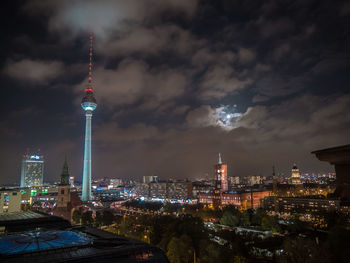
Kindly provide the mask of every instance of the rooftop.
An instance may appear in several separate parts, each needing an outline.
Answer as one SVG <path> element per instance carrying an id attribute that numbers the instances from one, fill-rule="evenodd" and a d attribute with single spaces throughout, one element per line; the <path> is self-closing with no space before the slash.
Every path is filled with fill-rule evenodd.
<path id="1" fill-rule="evenodd" d="M 31 219 L 42 218 L 46 217 L 45 215 L 31 211 L 20 211 L 22 212 L 17 212 L 0 214 L 0 222 L 8 221 L 21 220 Z"/>
<path id="2" fill-rule="evenodd" d="M 0 236 L 0 262 L 22 263 L 36 262 L 34 263 L 49 262 L 121 262 L 125 263 L 130 262 L 149 262 L 167 263 L 169 262 L 162 250 L 146 243 L 116 235 L 99 229 L 82 226 L 73 226 L 67 221 L 61 218 L 54 216 L 32 212 L 24 212 L 20 213 L 14 213 L 1 216 L 0 227 L 5 228 L 5 235 Z"/>

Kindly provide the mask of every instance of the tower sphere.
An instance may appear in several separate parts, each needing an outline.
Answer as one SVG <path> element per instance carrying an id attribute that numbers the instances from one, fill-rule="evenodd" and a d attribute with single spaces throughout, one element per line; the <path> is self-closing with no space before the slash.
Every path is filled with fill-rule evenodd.
<path id="1" fill-rule="evenodd" d="M 94 111 L 96 109 L 97 105 L 95 97 L 94 97 L 92 88 L 87 88 L 86 91 L 85 96 L 83 97 L 81 105 L 84 110 L 87 111 Z"/>

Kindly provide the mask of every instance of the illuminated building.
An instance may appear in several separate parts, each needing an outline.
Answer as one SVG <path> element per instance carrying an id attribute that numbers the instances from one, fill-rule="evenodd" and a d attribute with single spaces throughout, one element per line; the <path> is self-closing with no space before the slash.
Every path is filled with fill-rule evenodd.
<path id="1" fill-rule="evenodd" d="M 137 197 L 142 198 L 140 197 L 148 198 L 149 196 L 149 184 L 141 183 L 139 183 L 135 185 L 135 197 Z"/>
<path id="2" fill-rule="evenodd" d="M 344 212 L 343 206 L 341 200 L 337 199 L 330 199 L 323 196 L 315 196 L 293 197 L 280 197 L 266 197 L 262 200 L 263 208 L 267 211 L 271 213 L 277 214 L 283 218 L 288 218 L 298 216 L 299 219 L 313 224 L 315 226 L 322 227 L 320 228 L 326 227 L 325 222 L 325 217 L 328 213 L 336 211 Z"/>
<path id="3" fill-rule="evenodd" d="M 168 182 L 167 187 L 167 199 L 174 200 L 180 200 L 189 198 L 191 195 L 191 183 L 187 181 L 178 181 L 174 182 Z"/>
<path id="4" fill-rule="evenodd" d="M 154 199 L 166 199 L 167 197 L 167 182 L 152 182 L 150 183 L 149 184 L 149 198 Z"/>
<path id="5" fill-rule="evenodd" d="M 1 190 L 0 193 L 0 214 L 6 213 L 10 213 L 17 212 L 21 211 L 21 192 L 16 190 Z"/>
<path id="6" fill-rule="evenodd" d="M 207 182 L 193 182 L 192 185 L 192 197 L 195 198 L 197 197 L 199 193 L 207 194 L 211 193 L 214 189 L 213 185 Z"/>
<path id="7" fill-rule="evenodd" d="M 292 184 L 298 185 L 296 184 L 301 184 L 300 175 L 300 173 L 298 167 L 297 168 L 296 164 L 294 164 L 292 170 L 291 180 Z"/>
<path id="8" fill-rule="evenodd" d="M 114 188 L 116 188 L 123 185 L 123 181 L 124 180 L 120 179 L 113 178 L 112 180 L 111 178 L 108 186 L 109 189 Z"/>
<path id="9" fill-rule="evenodd" d="M 158 182 L 158 176 L 152 175 L 150 176 L 143 176 L 143 183 L 146 184 L 153 182 Z"/>
<path id="10" fill-rule="evenodd" d="M 92 199 L 91 190 L 91 161 L 92 163 L 91 154 L 91 128 L 92 112 L 96 109 L 97 105 L 96 100 L 94 96 L 92 84 L 91 85 L 92 77 L 92 41 L 93 37 L 91 34 L 90 39 L 90 46 L 89 59 L 90 57 L 89 66 L 89 71 L 88 84 L 85 90 L 85 95 L 82 100 L 81 106 L 85 112 L 86 119 L 85 136 L 84 154 L 83 173 L 82 194 L 81 201 L 88 201 Z"/>
<path id="11" fill-rule="evenodd" d="M 274 197 L 270 196 L 272 197 L 267 197 L 263 199 L 264 208 L 269 211 L 275 211 L 276 209 L 274 206 L 277 205 L 277 212 L 284 213 L 290 213 L 292 214 L 299 213 L 303 214 L 307 213 L 324 212 L 328 212 L 340 208 L 340 200 L 332 199 L 328 199 L 323 196 L 298 197 L 277 197 L 277 203 L 275 202 Z"/>
<path id="12" fill-rule="evenodd" d="M 223 164 L 222 161 L 221 155 L 219 152 L 219 157 L 218 162 L 214 167 L 215 178 L 216 182 L 215 188 L 221 191 L 222 192 L 228 191 L 228 187 L 227 168 L 227 164 Z"/>
<path id="13" fill-rule="evenodd" d="M 44 161 L 43 156 L 35 155 L 31 155 L 25 154 L 27 155 L 24 155 L 22 160 L 21 177 L 21 181 L 20 186 L 23 187 L 41 186 L 43 183 L 43 179 Z"/>
<path id="14" fill-rule="evenodd" d="M 69 178 L 69 183 L 72 188 L 76 187 L 75 186 L 74 182 L 74 178 L 75 177 L 71 176 Z"/>
<path id="15" fill-rule="evenodd" d="M 232 186 L 240 184 L 240 177 L 238 176 L 231 176 L 230 178 L 229 176 L 230 185 Z"/>
<path id="16" fill-rule="evenodd" d="M 191 197 L 192 187 L 191 182 L 187 181 L 166 181 L 154 182 L 154 181 L 147 184 L 143 183 L 139 183 L 135 185 L 135 189 L 134 196 L 141 198 L 141 197 L 156 200 L 158 199 L 172 201 L 179 201 L 184 200 Z"/>
<path id="17" fill-rule="evenodd" d="M 215 207 L 230 205 L 236 206 L 243 210 L 251 208 L 255 209 L 260 207 L 261 201 L 264 198 L 271 195 L 271 191 L 265 190 L 254 190 L 254 191 L 250 189 L 246 190 L 243 189 L 237 192 L 228 192 L 227 175 L 227 165 L 222 163 L 221 156 L 219 153 L 219 160 L 218 164 L 214 166 L 215 168 L 215 189 L 211 192 L 204 192 L 198 193 L 197 197 L 199 203 L 212 205 Z"/>
<path id="18" fill-rule="evenodd" d="M 260 176 L 254 175 L 250 175 L 252 176 L 247 176 L 243 177 L 243 184 L 248 185 L 246 186 L 250 186 L 262 184 L 262 177 Z"/>
<path id="19" fill-rule="evenodd" d="M 214 194 L 212 193 L 206 194 L 208 193 L 202 193 L 198 194 L 198 202 L 204 204 L 212 204 L 216 207 L 220 206 L 233 205 L 238 207 L 244 210 L 252 208 L 255 209 L 261 207 L 261 200 L 266 197 L 271 195 L 271 191 L 265 190 L 241 190 L 236 192 L 232 192 L 222 193 L 217 196 L 214 189 Z"/>

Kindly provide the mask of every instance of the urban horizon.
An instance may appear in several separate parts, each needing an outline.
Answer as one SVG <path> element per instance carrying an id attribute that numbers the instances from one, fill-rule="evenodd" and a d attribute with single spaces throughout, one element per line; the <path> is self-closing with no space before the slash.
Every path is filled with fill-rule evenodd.
<path id="1" fill-rule="evenodd" d="M 0 123 L 0 262 L 52 262 L 243 263 L 315 263 L 348 262 L 350 257 L 350 115 L 345 113 L 350 111 L 350 2 L 326 0 L 143 0 L 88 0 L 32 1 L 14 0 L 3 4 L 0 19 L 3 26 L 0 63 L 1 101 L 2 119 Z"/>
<path id="2" fill-rule="evenodd" d="M 3 60 L 1 79 L 5 90 L 2 103 L 4 120 L 0 163 L 4 175 L 0 180 L 0 184 L 13 183 L 19 180 L 21 158 L 26 148 L 39 149 L 46 155 L 46 181 L 55 181 L 66 153 L 71 164 L 71 171 L 78 179 L 82 174 L 83 132 L 85 124 L 79 106 L 88 78 L 89 33 L 94 32 L 94 65 L 92 81 L 99 106 L 94 113 L 92 148 L 92 175 L 102 176 L 111 173 L 133 177 L 154 173 L 172 178 L 182 175 L 192 179 L 208 174 L 217 153 L 222 152 L 235 175 L 270 174 L 272 164 L 285 173 L 294 162 L 305 170 L 325 173 L 332 169 L 328 163 L 318 161 L 309 152 L 345 144 L 350 130 L 347 118 L 341 117 L 349 107 L 347 59 L 342 54 L 346 53 L 348 44 L 334 49 L 331 40 L 340 39 L 348 17 L 340 4 L 331 5 L 333 12 L 320 3 L 317 10 L 328 15 L 330 23 L 338 30 L 323 25 L 323 20 L 314 20 L 307 16 L 297 19 L 299 13 L 296 6 L 290 6 L 289 19 L 279 13 L 287 6 L 251 4 L 251 8 L 233 2 L 226 11 L 221 8 L 227 4 L 211 3 L 202 5 L 193 0 L 190 4 L 179 3 L 175 6 L 163 4 L 139 17 L 133 15 L 140 6 L 136 4 L 125 5 L 118 3 L 102 2 L 98 8 L 92 3 L 80 10 L 74 6 L 61 4 L 41 6 L 38 2 L 22 5 L 15 0 L 9 6 L 10 12 L 2 18 L 7 26 L 2 48 L 7 55 Z M 94 15 L 110 8 L 118 8 L 119 4 L 125 12 L 125 18 L 110 13 L 105 19 L 111 24 L 98 23 L 92 26 L 85 20 L 81 23 L 73 19 L 80 11 Z M 174 14 L 168 21 L 153 20 L 141 27 L 123 23 L 129 19 L 137 24 L 152 17 L 162 17 L 165 11 Z M 209 25 L 204 22 L 212 16 L 210 10 L 220 13 L 224 19 Z M 30 28 L 15 26 L 19 24 L 37 25 Z M 235 10 L 241 10 L 241 15 L 234 19 Z M 247 29 L 238 27 L 239 23 L 246 23 Z M 235 31 L 242 35 L 242 39 L 236 38 Z M 255 7 L 260 15 L 251 13 Z M 315 49 L 322 55 L 314 56 Z M 172 47 L 171 36 L 176 39 Z M 131 41 L 132 45 L 126 45 L 124 41 Z M 135 45 L 139 42 L 148 45 Z M 49 17 L 46 13 L 56 14 Z"/>

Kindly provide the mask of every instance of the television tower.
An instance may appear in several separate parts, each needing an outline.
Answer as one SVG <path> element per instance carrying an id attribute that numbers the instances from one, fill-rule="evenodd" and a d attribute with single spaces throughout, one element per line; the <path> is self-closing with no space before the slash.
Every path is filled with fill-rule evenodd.
<path id="1" fill-rule="evenodd" d="M 88 83 L 85 89 L 85 96 L 83 97 L 81 105 L 85 113 L 86 118 L 85 135 L 84 153 L 83 174 L 82 196 L 81 201 L 88 201 L 92 199 L 91 190 L 91 127 L 92 113 L 97 106 L 96 100 L 93 93 L 93 88 L 91 83 L 92 81 L 92 53 L 93 51 L 92 46 L 93 36 L 91 33 L 90 38 L 89 63 L 89 70 Z"/>

